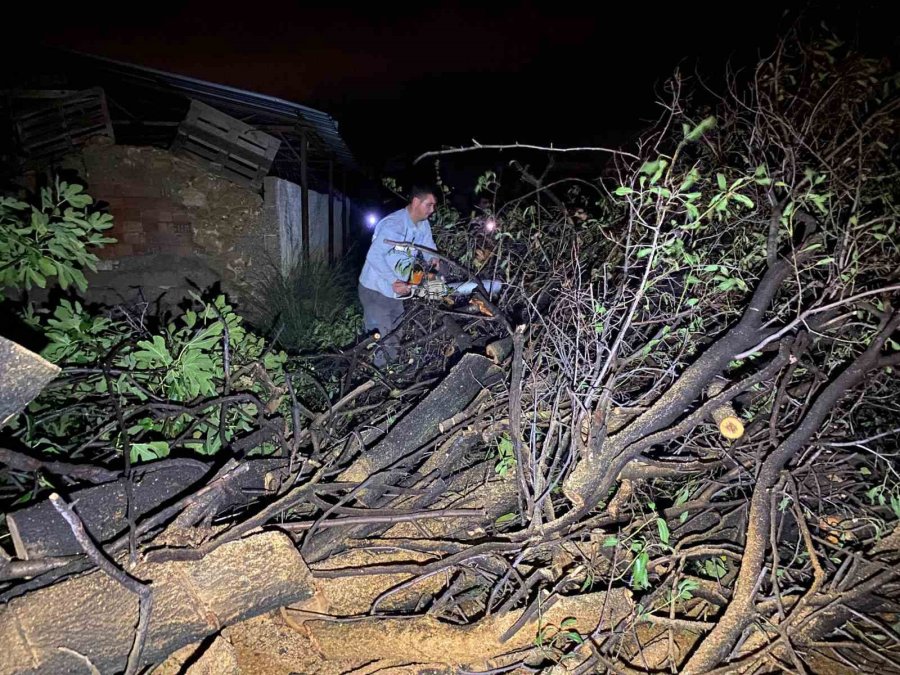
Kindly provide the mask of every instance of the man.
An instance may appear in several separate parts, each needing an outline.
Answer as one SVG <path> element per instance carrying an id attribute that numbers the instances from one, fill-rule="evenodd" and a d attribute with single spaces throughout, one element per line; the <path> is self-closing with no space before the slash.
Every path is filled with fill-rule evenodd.
<path id="1" fill-rule="evenodd" d="M 416 254 L 415 250 L 398 250 L 395 245 L 385 243 L 386 240 L 424 246 L 432 249 L 436 249 L 428 219 L 434 211 L 436 204 L 436 191 L 430 187 L 414 186 L 410 194 L 410 201 L 407 206 L 383 218 L 375 227 L 371 244 L 359 280 L 358 291 L 364 314 L 364 324 L 367 332 L 377 331 L 384 337 L 398 326 L 404 311 L 403 298 L 410 294 L 411 286 L 408 282 L 412 261 Z M 396 336 L 384 340 L 374 360 L 376 367 L 384 367 L 388 359 L 393 360 L 397 357 Z M 426 261 L 432 261 L 432 255 L 421 252 Z"/>

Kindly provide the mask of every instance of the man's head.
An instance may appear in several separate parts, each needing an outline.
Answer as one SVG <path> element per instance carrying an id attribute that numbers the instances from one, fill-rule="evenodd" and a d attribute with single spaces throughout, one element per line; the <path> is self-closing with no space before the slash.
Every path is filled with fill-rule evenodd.
<path id="1" fill-rule="evenodd" d="M 435 209 L 437 192 L 429 186 L 416 185 L 411 189 L 410 196 L 410 203 L 408 207 L 409 214 L 414 223 L 418 223 L 430 217 Z"/>

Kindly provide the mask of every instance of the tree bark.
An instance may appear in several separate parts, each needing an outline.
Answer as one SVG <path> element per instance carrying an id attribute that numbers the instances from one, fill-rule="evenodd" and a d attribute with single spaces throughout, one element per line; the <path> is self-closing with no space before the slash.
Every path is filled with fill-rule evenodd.
<path id="1" fill-rule="evenodd" d="M 306 598 L 313 595 L 313 580 L 305 564 L 288 536 L 271 531 L 221 546 L 200 561 L 190 563 L 141 563 L 129 573 L 152 584 L 154 607 L 141 663 L 145 666 L 157 663 L 179 648 L 202 639 L 225 626 Z M 102 673 L 121 672 L 125 666 L 138 616 L 138 598 L 101 572 L 95 571 L 10 601 L 0 612 L 0 673 L 90 672 L 84 658 Z"/>
<path id="2" fill-rule="evenodd" d="M 24 560 L 81 554 L 81 548 L 66 523 L 47 500 L 8 514 L 7 521 L 18 557 Z M 209 474 L 210 465 L 194 460 L 178 459 L 164 461 L 137 468 L 134 490 L 135 515 L 139 517 L 149 514 L 163 504 L 183 494 Z M 125 516 L 126 498 L 124 479 L 114 481 L 75 491 L 69 496 L 92 539 L 101 544 L 117 537 L 128 528 Z M 229 507 L 247 503 L 259 492 L 271 489 L 267 483 L 278 469 L 287 465 L 287 460 L 246 460 L 247 470 L 236 475 L 234 480 L 221 485 L 201 503 L 187 506 L 190 513 L 210 515 Z M 200 519 L 199 514 L 193 521 L 185 523 L 191 525 Z"/>

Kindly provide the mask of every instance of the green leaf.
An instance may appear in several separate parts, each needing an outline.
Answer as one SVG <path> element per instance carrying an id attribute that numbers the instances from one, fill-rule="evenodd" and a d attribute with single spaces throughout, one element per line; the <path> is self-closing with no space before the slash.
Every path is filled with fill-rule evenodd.
<path id="1" fill-rule="evenodd" d="M 728 291 L 738 285 L 738 280 L 733 278 L 724 279 L 724 280 L 718 284 L 717 288 L 722 291 Z"/>
<path id="2" fill-rule="evenodd" d="M 670 532 L 668 526 L 666 522 L 663 518 L 657 518 L 656 522 L 660 538 L 663 544 L 669 545 L 670 536 Z"/>
<path id="3" fill-rule="evenodd" d="M 517 513 L 508 513 L 503 515 L 502 515 L 495 520 L 495 525 L 501 525 L 509 523 L 517 519 Z"/>
<path id="4" fill-rule="evenodd" d="M 55 275 L 56 271 L 56 266 L 52 260 L 46 257 L 41 257 L 38 261 L 38 266 L 43 274 L 47 276 L 51 276 Z"/>
<path id="5" fill-rule="evenodd" d="M 723 191 L 723 192 L 727 190 L 727 183 L 725 175 L 721 173 L 717 173 L 717 182 L 719 189 Z"/>
<path id="6" fill-rule="evenodd" d="M 618 545 L 619 541 L 618 537 L 615 535 L 607 535 L 604 539 L 602 545 L 603 548 L 610 548 L 614 547 Z"/>
<path id="7" fill-rule="evenodd" d="M 72 280 L 79 289 L 83 292 L 87 287 L 87 281 L 83 273 L 79 269 L 75 268 L 69 268 L 68 273 L 72 278 Z"/>
<path id="8" fill-rule="evenodd" d="M 739 203 L 747 207 L 752 209 L 755 205 L 752 199 L 744 195 L 735 192 L 732 196 L 733 199 Z"/>
<path id="9" fill-rule="evenodd" d="M 578 633 L 573 631 L 569 631 L 564 634 L 569 638 L 569 639 L 579 645 L 584 644 L 584 638 Z"/>
<path id="10" fill-rule="evenodd" d="M 648 161 L 643 164 L 640 169 L 639 172 L 644 175 L 649 176 L 655 173 L 658 170 L 660 163 L 659 159 L 655 161 Z"/>
<path id="11" fill-rule="evenodd" d="M 667 160 L 660 158 L 658 161 L 658 166 L 652 177 L 650 179 L 651 184 L 656 184 L 661 177 L 665 169 L 668 164 Z"/>
<path id="12" fill-rule="evenodd" d="M 157 335 L 153 336 L 152 342 L 144 340 L 138 342 L 137 345 L 141 349 L 134 354 L 138 362 L 138 364 L 145 368 L 153 368 L 171 365 L 173 361 L 162 336 Z"/>
<path id="13" fill-rule="evenodd" d="M 31 281 L 36 285 L 41 288 L 46 288 L 46 278 L 42 274 L 35 270 L 30 268 L 26 268 L 26 272 Z"/>
<path id="14" fill-rule="evenodd" d="M 701 121 L 695 128 L 685 133 L 685 142 L 692 142 L 697 140 L 709 130 L 715 127 L 717 121 L 715 116 L 709 116 Z M 683 130 L 687 130 L 687 125 L 683 125 Z"/>
<path id="15" fill-rule="evenodd" d="M 633 194 L 634 190 L 625 186 L 620 186 L 613 192 L 617 196 L 624 196 L 628 195 Z"/>
<path id="16" fill-rule="evenodd" d="M 635 557 L 632 569 L 632 586 L 637 590 L 642 590 L 649 587 L 649 577 L 648 573 L 649 555 L 645 550 Z"/>
<path id="17" fill-rule="evenodd" d="M 141 461 L 149 461 L 169 455 L 169 445 L 164 441 L 155 441 L 146 443 L 131 443 L 131 462 L 135 463 Z"/>
<path id="18" fill-rule="evenodd" d="M 717 558 L 707 558 L 703 564 L 703 570 L 706 575 L 715 579 L 721 579 L 725 574 L 727 570 L 723 562 Z"/>

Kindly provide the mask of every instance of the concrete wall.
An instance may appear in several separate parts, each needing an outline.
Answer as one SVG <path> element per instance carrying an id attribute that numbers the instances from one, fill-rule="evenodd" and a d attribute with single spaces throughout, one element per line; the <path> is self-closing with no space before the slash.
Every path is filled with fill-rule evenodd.
<path id="1" fill-rule="evenodd" d="M 300 186 L 276 177 L 266 177 L 264 181 L 264 204 L 263 219 L 266 223 L 266 230 L 276 230 L 279 234 L 279 267 L 283 275 L 287 275 L 289 271 L 300 259 L 302 252 L 302 202 Z M 310 257 L 325 259 L 328 255 L 329 217 L 329 195 L 308 190 L 309 200 Z M 334 223 L 333 248 L 335 259 L 339 259 L 343 254 L 342 237 L 342 221 L 343 205 L 341 197 L 337 194 L 334 199 L 333 214 Z"/>

